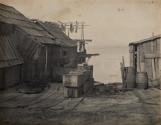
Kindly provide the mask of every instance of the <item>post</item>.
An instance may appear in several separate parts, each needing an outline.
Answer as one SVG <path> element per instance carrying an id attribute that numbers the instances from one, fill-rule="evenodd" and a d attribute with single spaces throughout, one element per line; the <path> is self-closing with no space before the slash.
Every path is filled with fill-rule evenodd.
<path id="1" fill-rule="evenodd" d="M 123 57 L 122 55 L 122 62 L 124 68 L 125 66 L 124 55 Z"/>
<path id="2" fill-rule="evenodd" d="M 47 62 L 48 64 L 48 50 L 46 45 L 45 50 L 45 80 L 47 76 L 47 70 L 48 66 Z"/>

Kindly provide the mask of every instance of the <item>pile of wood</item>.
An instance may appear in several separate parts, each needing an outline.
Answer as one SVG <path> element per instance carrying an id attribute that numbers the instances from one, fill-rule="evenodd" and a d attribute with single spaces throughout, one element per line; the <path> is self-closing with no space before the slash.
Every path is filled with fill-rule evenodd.
<path id="1" fill-rule="evenodd" d="M 82 66 L 78 66 L 78 68 L 74 71 L 69 72 L 71 73 L 65 74 L 63 75 L 63 79 L 64 93 L 64 97 L 78 97 L 82 96 L 82 95 L 87 93 L 87 92 L 92 90 L 94 85 L 93 74 L 93 66 L 84 65 Z"/>

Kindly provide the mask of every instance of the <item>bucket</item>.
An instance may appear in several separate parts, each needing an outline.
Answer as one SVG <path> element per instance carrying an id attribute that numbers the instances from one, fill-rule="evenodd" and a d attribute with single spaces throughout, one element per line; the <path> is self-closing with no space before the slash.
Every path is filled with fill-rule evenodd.
<path id="1" fill-rule="evenodd" d="M 135 73 L 135 69 L 132 67 L 125 67 L 125 86 L 126 84 L 125 88 L 135 88 L 136 87 L 135 82 L 135 77 L 136 79 Z"/>
<path id="2" fill-rule="evenodd" d="M 137 88 L 143 89 L 147 89 L 148 87 L 148 77 L 147 72 L 137 72 L 136 75 L 136 82 Z"/>

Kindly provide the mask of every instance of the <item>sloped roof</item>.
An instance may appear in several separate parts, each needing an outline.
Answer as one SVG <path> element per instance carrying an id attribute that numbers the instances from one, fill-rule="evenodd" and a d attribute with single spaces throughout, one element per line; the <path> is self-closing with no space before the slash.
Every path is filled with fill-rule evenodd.
<path id="1" fill-rule="evenodd" d="M 27 18 L 22 14 L 14 8 L 0 3 L 0 22 L 8 23 L 9 24 L 13 24 L 20 28 L 24 31 L 29 35 L 31 36 L 45 38 L 41 40 L 40 39 L 40 43 L 45 44 L 43 43 L 48 44 L 53 44 L 61 46 L 70 46 L 74 44 L 71 44 L 71 42 L 66 41 L 66 43 L 60 42 L 59 40 L 55 40 L 55 37 L 53 37 L 58 35 L 56 35 L 50 34 L 48 31 L 44 30 L 45 29 L 41 26 L 34 23 L 34 22 Z M 59 32 L 57 32 L 59 35 L 63 33 Z M 54 33 L 53 31 L 52 33 Z"/>
<path id="2" fill-rule="evenodd" d="M 129 45 L 135 45 L 149 42 L 153 41 L 157 39 L 160 39 L 161 37 L 161 35 L 156 35 L 158 36 L 155 36 L 144 39 L 137 41 L 129 43 Z"/>
<path id="3" fill-rule="evenodd" d="M 8 67 L 20 64 L 24 63 L 23 62 L 23 60 L 17 51 L 13 41 L 11 41 L 10 36 L 8 36 L 0 34 L 0 68 Z"/>
<path id="4" fill-rule="evenodd" d="M 24 31 L 30 35 L 37 36 L 39 37 L 40 36 L 51 38 L 53 38 L 53 36 L 52 36 L 45 31 L 40 27 L 35 24 L 31 21 L 18 11 L 12 7 L 4 5 L 0 3 L 0 22 L 4 22 L 9 24 L 13 24 L 24 30 Z"/>
<path id="5" fill-rule="evenodd" d="M 71 46 L 69 47 L 77 46 L 77 43 L 70 38 L 59 28 L 58 24 L 57 24 L 53 22 L 43 22 L 38 20 L 34 20 L 35 23 L 41 27 L 56 39 L 56 42 L 60 44 L 62 46 Z"/>

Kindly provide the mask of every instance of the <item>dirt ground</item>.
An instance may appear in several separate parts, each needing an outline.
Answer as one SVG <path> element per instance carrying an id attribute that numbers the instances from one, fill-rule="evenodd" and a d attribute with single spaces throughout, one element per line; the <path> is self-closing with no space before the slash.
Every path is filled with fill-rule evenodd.
<path id="1" fill-rule="evenodd" d="M 85 95 L 80 98 L 63 98 L 63 88 L 61 84 L 51 84 L 51 86 L 41 93 L 37 94 L 26 94 L 18 93 L 15 88 L 10 89 L 6 91 L 0 91 L 0 125 L 161 125 L 161 117 L 160 104 L 161 106 L 160 98 L 161 90 L 155 88 L 151 88 L 146 90 L 140 90 L 136 89 L 128 91 L 122 91 L 116 86 L 101 85 L 97 85 L 93 93 Z"/>

